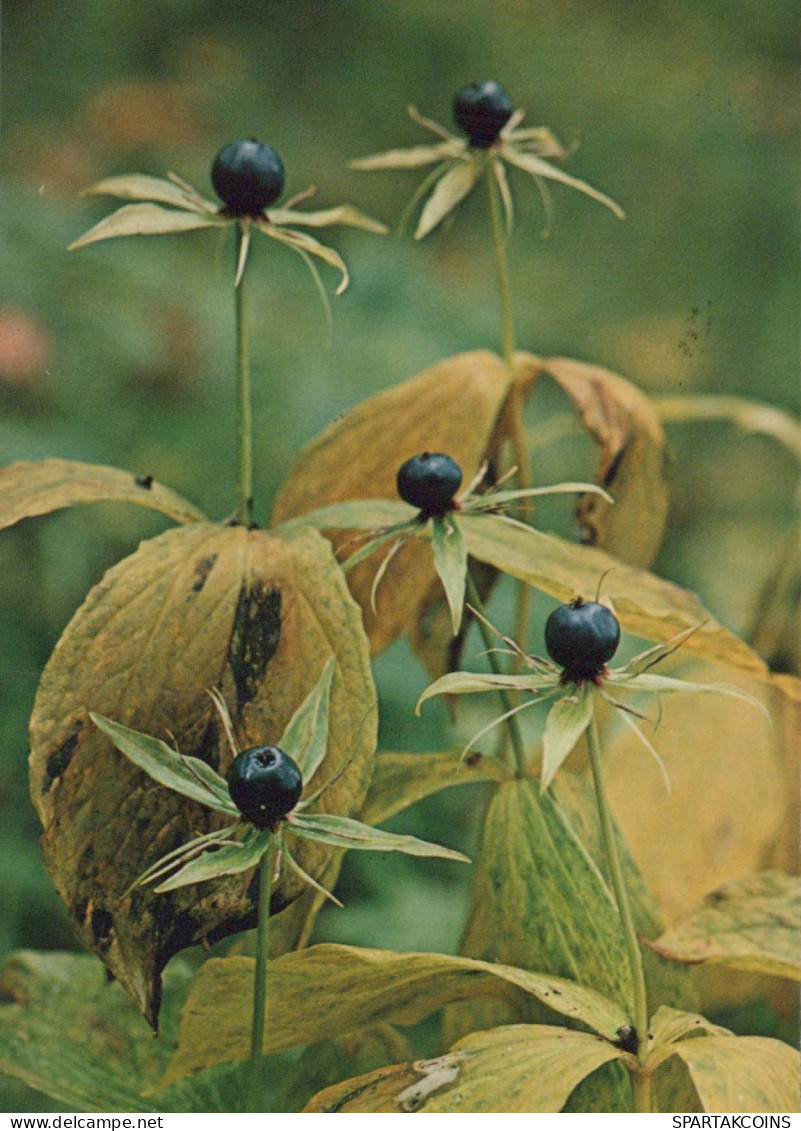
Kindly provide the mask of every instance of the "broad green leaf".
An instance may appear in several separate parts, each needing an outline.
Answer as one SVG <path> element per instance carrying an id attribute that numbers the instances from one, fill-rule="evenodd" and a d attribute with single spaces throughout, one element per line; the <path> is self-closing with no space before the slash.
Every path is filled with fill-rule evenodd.
<path id="1" fill-rule="evenodd" d="M 265 220 L 255 220 L 255 226 L 266 235 L 278 241 L 295 250 L 320 259 L 340 272 L 341 278 L 335 292 L 338 296 L 346 289 L 349 283 L 349 275 L 345 262 L 334 249 L 322 243 L 311 236 L 291 229 L 279 227 Z"/>
<path id="2" fill-rule="evenodd" d="M 260 863 L 270 847 L 272 832 L 268 829 L 260 830 L 250 827 L 243 834 L 240 830 L 232 839 L 242 838 L 236 845 L 227 843 L 220 847 L 212 847 L 161 882 L 154 890 L 159 894 L 220 877 L 239 874 L 251 870 Z"/>
<path id="3" fill-rule="evenodd" d="M 378 154 L 352 160 L 348 162 L 350 168 L 366 171 L 389 169 L 408 169 L 417 168 L 459 156 L 464 152 L 463 146 L 450 141 L 444 141 L 438 144 L 418 146 L 393 150 Z"/>
<path id="4" fill-rule="evenodd" d="M 657 1050 L 664 1046 L 684 1040 L 691 1034 L 700 1034 L 716 1036 L 732 1036 L 731 1032 L 709 1021 L 698 1013 L 691 1013 L 661 1005 L 649 1022 L 649 1035 L 653 1049 Z"/>
<path id="5" fill-rule="evenodd" d="M 531 153 L 526 153 L 508 145 L 502 152 L 506 161 L 533 176 L 553 180 L 579 191 L 607 207 L 620 219 L 625 219 L 625 213 L 616 202 L 606 195 L 588 184 L 572 176 L 541 158 Z"/>
<path id="6" fill-rule="evenodd" d="M 451 1054 L 462 1056 L 459 1074 L 453 1083 L 435 1092 L 418 1109 L 424 1113 L 447 1112 L 549 1113 L 561 1111 L 574 1089 L 584 1078 L 604 1064 L 620 1058 L 620 1051 L 608 1042 L 594 1035 L 546 1025 L 515 1025 L 499 1027 L 489 1032 L 473 1033 L 452 1047 Z"/>
<path id="7" fill-rule="evenodd" d="M 424 841 L 410 835 L 396 834 L 377 829 L 350 818 L 304 813 L 292 813 L 287 819 L 287 830 L 305 839 L 315 840 L 339 848 L 375 851 L 395 851 L 414 856 L 435 857 L 470 863 L 469 858 L 457 851 Z"/>
<path id="8" fill-rule="evenodd" d="M 621 1007 L 585 986 L 552 976 L 466 958 L 432 954 L 418 954 L 325 944 L 282 956 L 270 965 L 264 1050 L 272 1052 L 359 1030 L 378 1021 L 403 1025 L 413 1024 L 450 1002 L 482 996 L 505 1000 L 512 994 L 530 995 L 555 1012 L 587 1026 L 613 1041 L 618 1027 L 629 1022 Z M 180 1040 L 164 1080 L 165 1084 L 194 1071 L 248 1055 L 253 960 L 242 957 L 208 960 L 197 974 L 183 1014 Z"/>
<path id="9" fill-rule="evenodd" d="M 178 208 L 215 214 L 219 213 L 219 208 L 203 198 L 195 190 L 191 190 L 174 181 L 141 174 L 129 174 L 104 179 L 84 191 L 83 195 L 108 195 L 127 200 L 145 202 L 149 201 L 170 205 Z"/>
<path id="10" fill-rule="evenodd" d="M 546 720 L 543 738 L 543 759 L 540 788 L 543 792 L 549 788 L 554 777 L 589 725 L 593 714 L 594 698 L 585 685 L 573 695 L 561 697 L 549 710 Z"/>
<path id="11" fill-rule="evenodd" d="M 221 813 L 239 817 L 239 811 L 231 800 L 226 783 L 209 765 L 200 759 L 189 756 L 183 757 L 162 741 L 130 729 L 94 713 L 89 712 L 90 719 L 135 765 L 142 769 L 155 781 L 174 791 Z"/>
<path id="12" fill-rule="evenodd" d="M 274 527 L 334 504 L 383 499 L 391 505 L 366 522 L 364 529 L 387 527 L 414 518 L 415 511 L 398 500 L 396 481 L 397 469 L 409 458 L 424 451 L 449 453 L 462 469 L 465 483 L 469 483 L 493 447 L 512 379 L 509 369 L 498 356 L 488 351 L 474 351 L 446 359 L 412 379 L 376 395 L 349 410 L 301 451 L 279 492 L 272 517 Z M 372 584 L 384 557 L 379 553 L 350 570 L 347 582 L 360 606 L 373 653 L 379 651 L 409 627 L 424 608 L 436 579 L 430 546 L 411 538 L 394 557 L 384 577 L 377 613 L 371 607 Z M 342 560 L 360 547 L 344 512 L 333 520 L 337 525 L 328 532 Z"/>
<path id="13" fill-rule="evenodd" d="M 401 1112 L 444 1113 L 551 1113 L 561 1111 L 578 1083 L 601 1066 L 620 1057 L 620 1052 L 606 1041 L 589 1034 L 546 1025 L 517 1025 L 471 1034 L 443 1056 L 377 1071 L 330 1087 L 313 1098 L 304 1111 L 336 1113 Z"/>
<path id="14" fill-rule="evenodd" d="M 68 1110 L 152 1112 L 162 1110 L 160 1100 L 140 1093 L 154 1086 L 162 1074 L 175 1040 L 179 1012 L 192 974 L 181 962 L 173 963 L 165 978 L 161 1034 L 157 1040 L 119 985 L 109 981 L 101 963 L 90 955 L 21 951 L 8 957 L 0 974 L 0 1071 L 60 1101 Z"/>
<path id="15" fill-rule="evenodd" d="M 360 817 L 366 824 L 373 825 L 382 823 L 416 802 L 442 789 L 479 782 L 506 780 L 509 775 L 497 758 L 483 756 L 477 753 L 468 759 L 463 759 L 461 747 L 450 750 L 423 753 L 383 752 L 377 755 L 371 784 Z"/>
<path id="16" fill-rule="evenodd" d="M 482 167 L 476 160 L 461 160 L 441 176 L 423 208 L 415 233 L 415 239 L 422 239 L 427 235 L 471 192 L 482 173 Z"/>
<path id="17" fill-rule="evenodd" d="M 279 225 L 297 225 L 316 228 L 337 225 L 343 225 L 363 229 L 376 234 L 386 234 L 388 230 L 386 226 L 353 206 L 345 204 L 327 210 L 308 212 L 286 209 L 270 209 L 269 216 L 271 223 Z"/>
<path id="18" fill-rule="evenodd" d="M 550 793 L 540 794 L 536 781 L 527 778 L 499 784 L 487 812 L 471 898 L 470 915 L 461 951 L 473 957 L 551 973 L 581 983 L 624 1004 L 631 1000 L 631 987 L 625 945 L 616 906 L 596 864 Z"/>
<path id="19" fill-rule="evenodd" d="M 701 625 L 682 647 L 685 652 L 712 661 L 720 662 L 767 679 L 769 674 L 762 660 L 744 643 L 715 621 L 694 594 L 648 572 L 623 563 L 593 547 L 581 546 L 490 515 L 462 515 L 460 524 L 470 554 L 562 601 L 572 600 L 577 595 L 593 594 L 601 577 L 605 575 L 604 591 L 625 631 L 653 641 L 667 641 L 683 630 Z"/>
<path id="20" fill-rule="evenodd" d="M 327 541 L 308 527 L 272 536 L 264 531 L 199 524 L 170 531 L 141 545 L 138 551 L 108 572 L 67 627 L 42 676 L 31 721 L 31 795 L 44 827 L 43 844 L 46 863 L 82 941 L 102 958 L 151 1021 L 157 1014 L 160 972 L 173 953 L 192 943 L 219 938 L 252 925 L 257 911 L 250 873 L 242 873 L 159 896 L 146 887 L 128 891 L 143 872 L 178 846 L 218 827 L 226 819 L 152 781 L 127 759 L 87 719 L 90 709 L 130 728 L 170 742 L 224 774 L 232 755 L 207 689 L 218 688 L 227 703 L 239 748 L 278 741 L 298 707 L 314 688 L 331 656 L 336 668 L 331 690 L 327 754 L 319 771 L 324 781 L 347 762 L 347 767 L 317 803 L 327 811 L 348 815 L 359 811 L 369 781 L 376 734 L 375 697 L 359 609 L 350 598 Z M 308 841 L 298 846 L 297 860 L 312 877 L 321 877 L 330 856 L 329 848 Z M 285 873 L 273 896 L 273 911 L 278 912 L 306 889 L 299 877 Z"/>
<path id="21" fill-rule="evenodd" d="M 177 233 L 202 228 L 223 226 L 231 221 L 219 214 L 214 215 L 195 211 L 180 211 L 149 203 L 138 203 L 124 206 L 102 220 L 81 237 L 69 245 L 68 250 L 74 250 L 102 240 L 118 237 Z"/>
<path id="22" fill-rule="evenodd" d="M 417 517 L 417 512 L 406 503 L 377 499 L 356 499 L 329 505 L 281 523 L 281 529 L 307 525 L 323 531 L 333 530 L 347 527 L 352 530 L 384 532 L 385 527 L 393 528 L 385 532 L 389 535 L 398 533 Z M 353 538 L 354 554 L 359 540 Z"/>
<path id="23" fill-rule="evenodd" d="M 328 731 L 328 721 L 331 687 L 334 671 L 333 656 L 327 663 L 316 685 L 295 713 L 282 734 L 279 745 L 290 754 L 301 770 L 305 784 L 310 783 L 326 754 Z"/>
<path id="24" fill-rule="evenodd" d="M 188 524 L 207 521 L 202 512 L 177 494 L 146 476 L 140 476 L 114 468 L 59 459 L 48 459 L 37 462 L 18 462 L 0 469 L 0 529 L 12 526 L 21 520 L 75 505 L 100 502 L 119 502 L 132 503 L 164 513 L 179 523 Z"/>
<path id="25" fill-rule="evenodd" d="M 658 551 L 667 518 L 671 486 L 671 454 L 654 404 L 636 385 L 607 369 L 566 358 L 541 359 L 528 354 L 518 354 L 517 379 L 525 389 L 543 378 L 554 380 L 569 397 L 581 424 L 601 450 L 595 479 L 609 494 L 605 497 L 586 492 L 580 500 L 577 515 L 585 541 L 635 566 L 648 568 Z"/>
<path id="26" fill-rule="evenodd" d="M 449 515 L 443 518 L 435 516 L 432 521 L 432 538 L 434 565 L 445 591 L 451 613 L 454 636 L 458 633 L 464 609 L 467 562 L 467 552 L 463 538 L 456 522 Z"/>
<path id="27" fill-rule="evenodd" d="M 728 1037 L 710 1036 L 683 1040 L 660 1051 L 680 1057 L 686 1065 L 705 1112 L 722 1113 L 793 1113 L 798 1111 L 798 1083 L 801 1064 L 798 1051 L 781 1041 L 762 1037 Z"/>
<path id="28" fill-rule="evenodd" d="M 659 953 L 675 961 L 727 966 L 801 980 L 801 892 L 798 878 L 775 872 L 766 872 L 732 881 L 708 895 L 687 917 L 674 924 L 651 945 Z"/>

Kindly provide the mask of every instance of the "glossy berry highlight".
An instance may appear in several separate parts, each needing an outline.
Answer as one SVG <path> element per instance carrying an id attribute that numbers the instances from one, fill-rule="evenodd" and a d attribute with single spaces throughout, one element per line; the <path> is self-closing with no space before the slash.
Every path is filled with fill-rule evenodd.
<path id="1" fill-rule="evenodd" d="M 236 216 L 259 215 L 264 209 L 277 200 L 284 188 L 285 176 L 283 163 L 276 150 L 253 139 L 230 142 L 220 150 L 212 164 L 211 178 L 214 189 L 230 213 Z"/>
<path id="2" fill-rule="evenodd" d="M 549 656 L 564 669 L 564 677 L 566 681 L 594 680 L 601 675 L 607 662 L 612 658 L 618 646 L 620 638 L 620 626 L 614 614 L 602 604 L 578 598 L 573 602 L 559 607 L 550 614 L 545 624 L 545 643 Z"/>
<path id="3" fill-rule="evenodd" d="M 454 94 L 452 106 L 454 120 L 459 128 L 467 135 L 470 145 L 477 148 L 488 148 L 494 144 L 513 112 L 511 101 L 503 88 L 495 81 L 469 83 Z"/>
<path id="4" fill-rule="evenodd" d="M 411 505 L 419 508 L 425 517 L 442 516 L 453 507 L 453 500 L 462 482 L 462 472 L 458 464 L 447 454 L 425 452 L 407 460 L 399 469 L 397 475 L 397 491 L 401 498 Z"/>
<path id="5" fill-rule="evenodd" d="M 271 827 L 294 808 L 300 799 L 303 787 L 302 773 L 294 760 L 280 748 L 273 746 L 257 746 L 245 750 L 236 757 L 229 767 L 226 777 L 232 800 L 247 820 L 260 829 Z"/>

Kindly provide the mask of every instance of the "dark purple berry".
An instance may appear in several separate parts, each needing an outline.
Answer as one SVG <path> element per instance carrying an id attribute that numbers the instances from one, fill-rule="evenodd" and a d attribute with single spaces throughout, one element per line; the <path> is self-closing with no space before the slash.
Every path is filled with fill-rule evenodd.
<path id="1" fill-rule="evenodd" d="M 303 783 L 301 771 L 293 759 L 277 746 L 257 746 L 245 750 L 236 757 L 229 767 L 226 777 L 232 799 L 245 818 L 258 828 L 272 827 L 296 806 L 301 796 Z"/>
<path id="2" fill-rule="evenodd" d="M 602 673 L 605 665 L 614 655 L 620 640 L 620 626 L 614 614 L 605 606 L 597 602 L 586 602 L 579 598 L 572 602 L 559 607 L 550 614 L 545 624 L 545 642 L 548 653 L 555 662 L 564 668 L 564 678 L 575 682 L 594 679 Z"/>
<path id="3" fill-rule="evenodd" d="M 426 517 L 443 515 L 453 507 L 454 497 L 462 482 L 462 472 L 454 460 L 446 454 L 425 452 L 407 460 L 399 469 L 397 475 L 397 491 L 403 500 L 413 506 L 418 507 Z"/>
<path id="4" fill-rule="evenodd" d="M 479 148 L 489 148 L 496 140 L 500 132 L 512 115 L 513 109 L 510 99 L 502 87 L 495 80 L 468 84 L 455 93 L 453 100 L 453 117 L 458 127 L 467 135 L 471 146 Z"/>
<path id="5" fill-rule="evenodd" d="M 228 143 L 219 151 L 212 165 L 211 178 L 215 190 L 229 212 L 235 215 L 258 215 L 268 206 L 277 200 L 284 188 L 285 176 L 283 163 L 278 153 L 271 147 L 250 139 Z"/>

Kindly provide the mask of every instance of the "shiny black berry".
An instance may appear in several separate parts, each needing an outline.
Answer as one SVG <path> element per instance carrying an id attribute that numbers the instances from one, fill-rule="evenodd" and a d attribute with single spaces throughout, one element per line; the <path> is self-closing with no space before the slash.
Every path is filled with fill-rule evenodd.
<path id="1" fill-rule="evenodd" d="M 277 200 L 284 188 L 285 176 L 283 163 L 275 149 L 251 139 L 232 142 L 223 147 L 214 160 L 211 171 L 211 178 L 214 188 L 229 212 L 235 215 L 258 215 L 265 208 Z"/>
<path id="2" fill-rule="evenodd" d="M 513 112 L 511 101 L 502 87 L 495 80 L 468 84 L 455 93 L 453 100 L 453 117 L 458 127 L 467 135 L 471 146 L 479 148 L 489 148 L 496 140 L 501 130 L 510 118 Z"/>
<path id="3" fill-rule="evenodd" d="M 407 460 L 399 469 L 397 475 L 397 491 L 403 500 L 413 506 L 418 507 L 425 516 L 442 516 L 452 508 L 454 497 L 462 482 L 462 473 L 457 463 L 447 454 L 425 452 Z"/>
<path id="4" fill-rule="evenodd" d="M 620 626 L 614 614 L 605 606 L 596 602 L 586 602 L 579 598 L 571 603 L 559 607 L 550 614 L 545 624 L 545 642 L 548 653 L 555 662 L 564 668 L 565 679 L 575 681 L 593 679 L 602 673 L 604 666 L 614 655 L 620 640 Z"/>
<path id="5" fill-rule="evenodd" d="M 293 759 L 277 746 L 258 746 L 247 749 L 238 755 L 229 767 L 226 777 L 232 799 L 245 818 L 258 828 L 271 827 L 294 808 L 300 799 L 303 787 L 301 771 Z"/>

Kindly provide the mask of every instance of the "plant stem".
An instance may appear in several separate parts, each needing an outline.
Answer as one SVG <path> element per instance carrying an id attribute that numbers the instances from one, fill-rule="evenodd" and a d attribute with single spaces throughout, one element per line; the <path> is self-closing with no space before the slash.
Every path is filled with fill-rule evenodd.
<path id="1" fill-rule="evenodd" d="M 261 1111 L 262 1073 L 261 1059 L 263 1055 L 266 1006 L 270 911 L 275 852 L 275 840 L 272 836 L 270 846 L 261 861 L 259 877 L 258 913 L 250 1054 L 249 1095 L 248 1111 Z"/>
<path id="2" fill-rule="evenodd" d="M 514 752 L 516 775 L 522 779 L 526 774 L 527 760 L 525 747 L 517 718 L 513 714 L 504 720 Z M 487 652 L 487 657 L 494 674 L 501 675 L 503 672 L 494 649 L 495 645 L 491 632 L 482 619 L 475 618 Z M 466 590 L 468 601 L 481 616 L 485 616 L 484 606 L 474 581 L 468 569 L 466 576 Z M 498 693 L 505 712 L 512 710 L 514 706 L 509 692 L 504 688 L 499 688 Z"/>
<path id="3" fill-rule="evenodd" d="M 638 1057 L 642 1063 L 647 1052 L 648 1036 L 648 1009 L 642 957 L 625 885 L 619 851 L 604 782 L 600 741 L 595 710 L 595 697 L 593 694 L 593 709 L 588 732 L 589 753 L 604 848 L 615 897 L 623 929 L 631 973 L 634 998 L 634 1021 L 638 1044 Z M 635 1102 L 638 1093 L 635 1077 Z"/>
<path id="4" fill-rule="evenodd" d="M 635 1113 L 652 1113 L 653 1109 L 652 1085 L 653 1077 L 651 1070 L 636 1069 L 631 1072 L 634 1106 Z"/>
<path id="5" fill-rule="evenodd" d="M 515 347 L 515 331 L 506 243 L 499 188 L 495 179 L 492 161 L 486 167 L 490 206 L 490 212 L 497 283 L 501 309 L 503 354 L 510 371 L 514 369 Z M 507 408 L 509 428 L 515 463 L 517 467 L 516 479 L 518 487 L 527 488 L 532 485 L 530 471 L 530 456 L 524 421 L 524 393 L 519 383 L 512 383 Z M 515 623 L 515 638 L 522 648 L 526 647 L 530 609 L 530 590 L 525 584 L 520 583 L 517 592 Z M 519 670 L 521 665 L 516 657 L 513 661 L 513 670 Z"/>
<path id="6" fill-rule="evenodd" d="M 238 389 L 238 434 L 239 468 L 238 503 L 235 517 L 243 526 L 251 527 L 253 520 L 252 420 L 252 406 L 250 372 L 249 339 L 246 296 L 246 267 L 235 289 L 235 310 Z M 236 242 L 236 270 L 238 271 L 243 242 L 248 236 L 245 225 L 248 221 L 242 221 L 238 229 L 238 238 Z"/>

